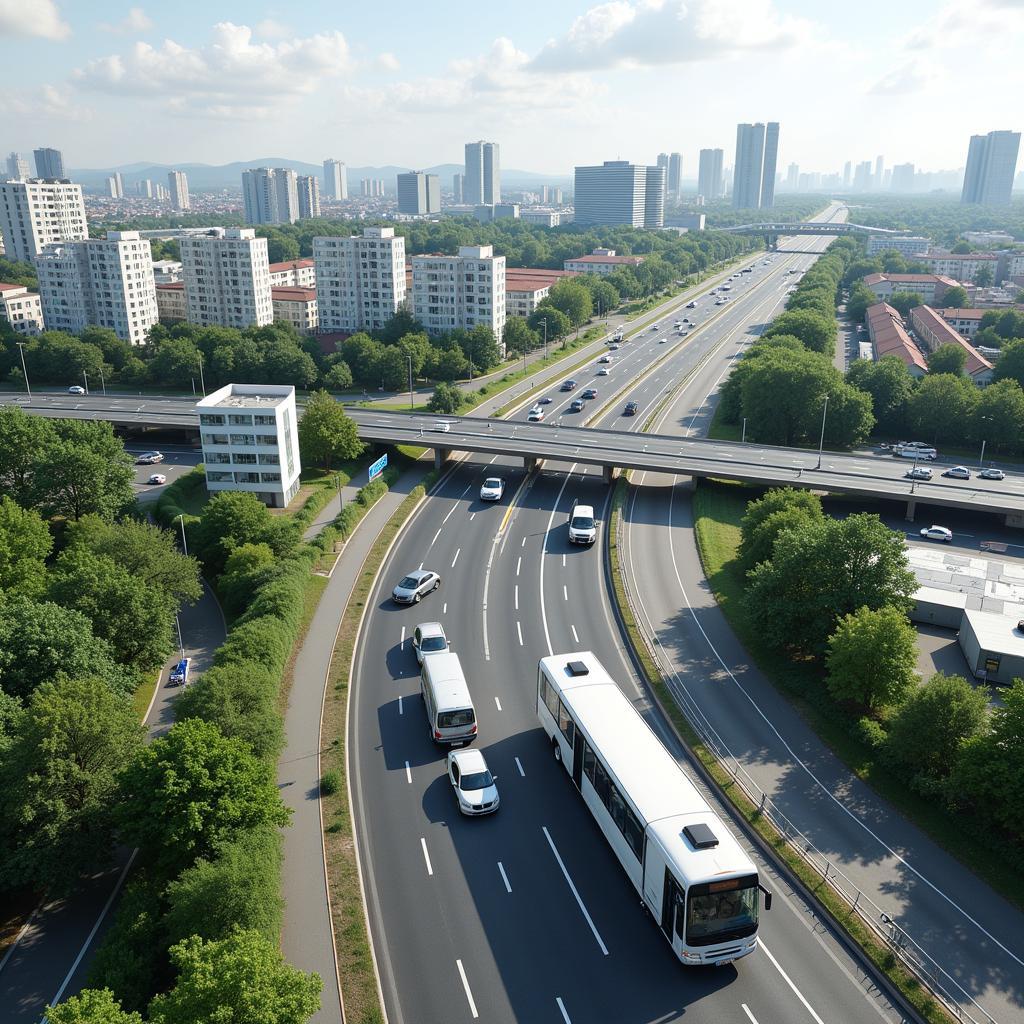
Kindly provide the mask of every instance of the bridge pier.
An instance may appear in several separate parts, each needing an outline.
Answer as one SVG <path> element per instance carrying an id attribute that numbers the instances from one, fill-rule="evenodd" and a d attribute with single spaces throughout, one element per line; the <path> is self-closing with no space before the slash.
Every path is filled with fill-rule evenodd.
<path id="1" fill-rule="evenodd" d="M 610 466 L 605 466 L 603 469 L 603 479 L 605 484 L 610 485 L 614 483 L 618 476 L 620 471 L 618 467 Z"/>
<path id="2" fill-rule="evenodd" d="M 905 517 L 906 521 L 913 522 L 915 517 L 916 505 L 916 499 L 910 498 L 907 502 Z"/>
<path id="3" fill-rule="evenodd" d="M 528 475 L 540 469 L 544 465 L 545 459 L 532 456 L 524 456 L 524 469 L 527 475 Z"/>
<path id="4" fill-rule="evenodd" d="M 446 448 L 434 448 L 434 466 L 436 470 L 440 470 L 451 455 L 451 450 Z"/>

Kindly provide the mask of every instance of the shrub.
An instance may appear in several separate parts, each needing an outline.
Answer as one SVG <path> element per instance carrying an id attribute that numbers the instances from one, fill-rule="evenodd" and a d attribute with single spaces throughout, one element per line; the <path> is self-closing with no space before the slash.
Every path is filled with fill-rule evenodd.
<path id="1" fill-rule="evenodd" d="M 323 774 L 320 780 L 320 789 L 321 795 L 327 796 L 331 796 L 337 793 L 340 787 L 340 777 L 337 771 L 331 770 Z"/>

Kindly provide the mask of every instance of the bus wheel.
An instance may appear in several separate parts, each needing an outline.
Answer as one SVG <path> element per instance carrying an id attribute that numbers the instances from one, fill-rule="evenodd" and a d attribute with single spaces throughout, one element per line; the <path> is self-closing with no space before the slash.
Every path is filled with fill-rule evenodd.
<path id="1" fill-rule="evenodd" d="M 557 738 L 553 738 L 552 741 L 553 755 L 556 762 L 561 763 L 562 761 L 562 753 Z"/>

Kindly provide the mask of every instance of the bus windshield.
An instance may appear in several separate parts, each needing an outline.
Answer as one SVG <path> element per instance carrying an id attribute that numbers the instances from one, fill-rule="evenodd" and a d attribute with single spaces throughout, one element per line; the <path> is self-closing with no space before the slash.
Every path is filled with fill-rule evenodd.
<path id="1" fill-rule="evenodd" d="M 734 888 L 727 891 L 695 894 L 691 891 L 687 901 L 687 914 L 686 941 L 688 945 L 699 946 L 746 937 L 754 933 L 757 929 L 759 903 L 756 882 L 744 888 Z"/>

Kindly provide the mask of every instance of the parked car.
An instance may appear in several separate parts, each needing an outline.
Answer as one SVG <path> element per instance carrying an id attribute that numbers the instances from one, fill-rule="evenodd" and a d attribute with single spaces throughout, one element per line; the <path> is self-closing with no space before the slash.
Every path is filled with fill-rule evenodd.
<path id="1" fill-rule="evenodd" d="M 85 388 L 78 385 L 68 387 L 67 393 L 71 395 L 81 396 L 86 394 Z"/>
<path id="2" fill-rule="evenodd" d="M 449 645 L 445 632 L 440 623 L 434 622 L 417 624 L 413 634 L 412 644 L 418 663 L 422 664 L 424 656 L 435 653 L 440 653 L 448 651 Z"/>
<path id="3" fill-rule="evenodd" d="M 934 540 L 942 542 L 951 543 L 953 535 L 951 530 L 942 526 L 935 525 L 920 529 L 920 536 L 925 539 Z"/>
<path id="4" fill-rule="evenodd" d="M 171 668 L 169 676 L 169 684 L 173 686 L 182 686 L 187 685 L 189 677 L 191 659 L 186 657 L 181 659 Z"/>
<path id="5" fill-rule="evenodd" d="M 502 498 L 505 487 L 505 483 L 503 479 L 499 477 L 490 477 L 485 479 L 481 487 L 480 494 L 481 501 L 498 501 Z"/>
<path id="6" fill-rule="evenodd" d="M 961 466 L 954 466 L 942 472 L 941 476 L 959 479 L 970 479 L 971 475 L 970 471 L 967 467 Z"/>
<path id="7" fill-rule="evenodd" d="M 1005 479 L 1005 473 L 1001 470 L 993 467 L 989 467 L 981 470 L 978 474 L 979 479 L 992 480 L 1000 481 Z"/>
<path id="8" fill-rule="evenodd" d="M 927 467 L 917 466 L 907 470 L 904 476 L 909 479 L 918 480 L 930 480 L 932 477 L 932 470 Z"/>
<path id="9" fill-rule="evenodd" d="M 164 461 L 164 455 L 158 451 L 152 451 L 139 454 L 136 458 L 136 464 L 156 464 Z"/>
<path id="10" fill-rule="evenodd" d="M 393 588 L 392 597 L 395 603 L 404 604 L 418 603 L 425 595 L 437 590 L 441 582 L 441 576 L 434 571 L 419 569 L 408 574 Z"/>
<path id="11" fill-rule="evenodd" d="M 638 402 L 631 401 L 626 404 L 624 411 L 624 416 L 635 416 L 639 409 Z"/>
<path id="12" fill-rule="evenodd" d="M 496 785 L 497 777 L 492 775 L 482 752 L 474 748 L 463 748 L 450 751 L 447 758 L 447 773 L 457 800 L 459 811 L 466 816 L 475 816 L 493 813 L 499 808 L 500 800 Z"/>
<path id="13" fill-rule="evenodd" d="M 166 483 L 167 479 L 166 475 L 157 473 L 159 474 L 151 474 L 148 479 L 148 484 L 155 485 L 161 485 Z"/>

